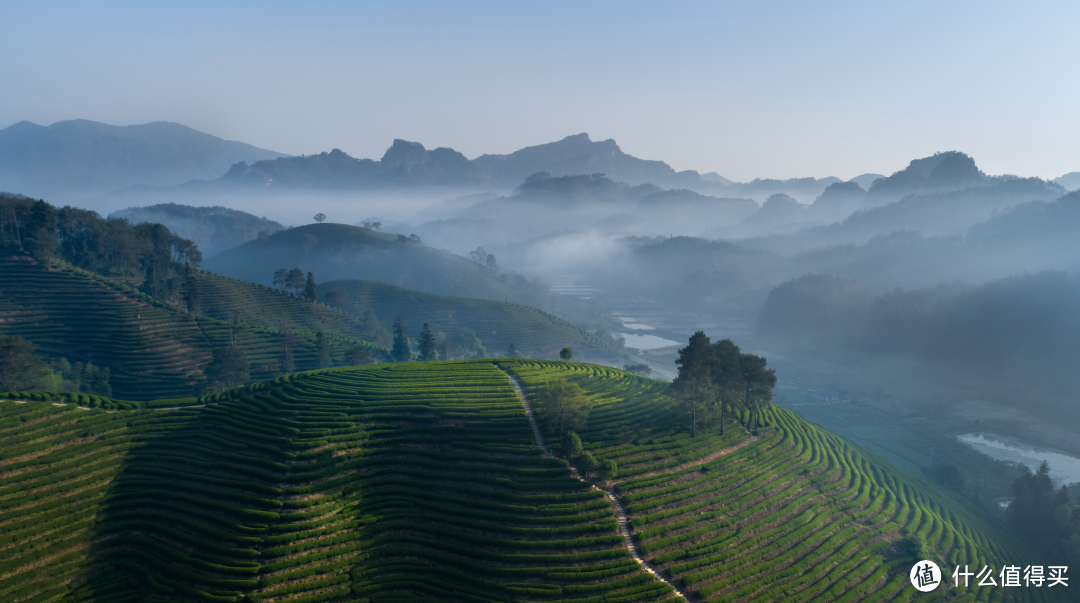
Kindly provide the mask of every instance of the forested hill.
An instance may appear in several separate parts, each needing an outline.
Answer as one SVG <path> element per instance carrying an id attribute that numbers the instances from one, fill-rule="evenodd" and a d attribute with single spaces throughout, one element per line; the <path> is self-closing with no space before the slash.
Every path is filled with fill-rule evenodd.
<path id="1" fill-rule="evenodd" d="M 915 561 L 932 558 L 942 567 L 1048 563 L 991 526 L 964 500 L 902 471 L 779 408 L 729 415 L 722 435 L 715 424 L 691 437 L 685 418 L 667 398 L 671 386 L 597 365 L 500 359 L 349 367 L 294 374 L 207 398 L 132 404 L 31 391 L 0 396 L 0 516 L 10 542 L 0 575 L 0 600 L 144 601 L 156 599 L 234 601 L 349 601 L 420 600 L 456 603 L 550 601 L 581 603 L 683 601 L 675 589 L 695 600 L 910 601 L 917 597 L 907 575 Z M 544 392 L 551 381 L 580 392 L 589 410 L 578 428 L 583 449 L 570 453 L 553 429 L 558 410 Z M 953 584 L 948 571 L 936 594 L 943 599 L 1000 600 L 1001 588 Z M 545 455 L 507 372 L 522 382 L 546 436 L 562 459 Z M 1008 600 L 1052 602 L 1068 598 L 1068 588 L 1013 588 Z M 625 511 L 630 539 L 621 534 L 619 509 Z M 638 553 L 657 573 L 647 573 L 630 551 Z"/>
<path id="2" fill-rule="evenodd" d="M 501 273 L 448 252 L 427 247 L 416 237 L 379 232 L 362 227 L 325 223 L 294 228 L 252 241 L 207 260 L 203 266 L 212 272 L 252 282 L 272 285 L 275 270 L 298 267 L 305 272 L 312 272 L 319 282 L 342 279 L 376 280 L 407 288 L 430 293 L 520 303 L 547 310 L 552 307 L 553 297 L 545 284 L 513 274 Z"/>
<path id="3" fill-rule="evenodd" d="M 133 223 L 161 223 L 178 235 L 195 242 L 207 258 L 254 239 L 284 230 L 284 226 L 277 222 L 241 211 L 224 207 L 197 207 L 166 203 L 144 207 L 132 207 L 114 212 L 108 217 L 124 218 Z"/>

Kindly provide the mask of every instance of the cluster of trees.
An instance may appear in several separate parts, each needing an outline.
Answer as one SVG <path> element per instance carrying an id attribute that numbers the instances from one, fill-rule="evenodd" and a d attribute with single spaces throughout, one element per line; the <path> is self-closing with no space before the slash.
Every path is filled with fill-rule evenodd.
<path id="1" fill-rule="evenodd" d="M 471 328 L 462 328 L 456 335 L 440 332 L 436 333 L 431 328 L 429 323 L 424 323 L 419 340 L 416 343 L 416 353 L 419 361 L 447 360 L 486 357 L 486 350 L 476 333 Z M 408 336 L 408 330 L 401 315 L 395 318 L 393 338 L 390 355 L 390 359 L 395 362 L 407 362 L 412 359 L 413 349 L 412 342 Z"/>
<path id="2" fill-rule="evenodd" d="M 625 371 L 644 376 L 650 375 L 652 371 L 651 367 L 645 363 L 626 363 L 623 367 Z"/>
<path id="3" fill-rule="evenodd" d="M 605 459 L 600 461 L 590 452 L 584 451 L 582 441 L 575 431 L 567 431 L 562 444 L 563 453 L 569 458 L 578 458 L 577 465 L 587 479 L 590 474 L 595 472 L 599 480 L 606 482 L 614 478 L 617 474 L 617 463 L 612 459 Z"/>
<path id="4" fill-rule="evenodd" d="M 1034 474 L 1025 467 L 1024 472 L 1014 483 L 1014 498 L 1006 510 L 1006 517 L 1011 528 L 1018 534 L 1028 539 L 1044 553 L 1058 557 L 1064 555 L 1075 563 L 1080 561 L 1080 505 L 1072 505 L 1067 487 L 1055 488 L 1049 475 L 1049 465 L 1044 461 Z"/>
<path id="5" fill-rule="evenodd" d="M 318 287 L 314 280 L 313 273 L 309 271 L 305 277 L 304 271 L 297 267 L 290 270 L 283 268 L 277 269 L 274 273 L 273 280 L 273 284 L 283 290 L 286 288 L 293 289 L 297 295 L 301 295 L 313 302 L 318 301 Z"/>
<path id="6" fill-rule="evenodd" d="M 722 435 L 724 431 L 725 410 L 746 409 L 755 417 L 759 410 L 769 404 L 776 381 L 775 371 L 766 367 L 767 362 L 765 358 L 742 352 L 729 338 L 713 343 L 702 331 L 698 331 L 690 338 L 687 346 L 679 350 L 676 364 L 679 368 L 678 376 L 673 383 L 673 391 L 683 411 L 690 417 L 692 436 L 696 438 L 696 430 L 699 420 L 707 423 L 717 417 Z"/>
<path id="7" fill-rule="evenodd" d="M 482 246 L 469 253 L 470 260 L 479 265 L 484 266 L 494 271 L 498 271 L 498 267 L 496 259 L 494 255 L 488 253 Z"/>
<path id="8" fill-rule="evenodd" d="M 5 246 L 18 246 L 39 261 L 48 264 L 58 257 L 80 268 L 115 278 L 141 280 L 143 292 L 163 300 L 172 300 L 184 292 L 189 266 L 198 266 L 203 258 L 196 244 L 174 234 L 164 225 L 153 223 L 131 224 L 124 218 L 103 219 L 97 212 L 68 206 L 60 209 L 43 201 L 0 194 L 0 238 Z"/>
<path id="9" fill-rule="evenodd" d="M 92 363 L 71 362 L 64 357 L 50 363 L 35 353 L 33 343 L 17 335 L 9 336 L 0 335 L 0 391 L 46 390 L 56 392 L 77 392 L 90 393 L 108 397 L 112 395 L 110 380 L 110 368 L 97 366 Z"/>

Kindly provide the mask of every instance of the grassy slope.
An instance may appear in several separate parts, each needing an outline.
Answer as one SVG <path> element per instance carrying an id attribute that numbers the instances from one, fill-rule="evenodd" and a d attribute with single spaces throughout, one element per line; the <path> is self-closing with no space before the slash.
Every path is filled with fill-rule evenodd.
<path id="1" fill-rule="evenodd" d="M 298 268 L 313 272 L 318 282 L 341 279 L 375 280 L 430 293 L 516 302 L 524 302 L 513 289 L 498 279 L 498 274 L 448 252 L 397 240 L 397 235 L 377 232 L 365 228 L 338 224 L 314 224 L 290 229 L 250 242 L 205 260 L 203 267 L 215 273 L 271 286 L 274 271 L 280 268 Z"/>
<path id="2" fill-rule="evenodd" d="M 205 316 L 194 316 L 167 306 L 128 286 L 91 273 L 68 267 L 49 270 L 25 256 L 8 254 L 0 257 L 0 334 L 18 334 L 34 342 L 42 353 L 110 367 L 114 395 L 118 398 L 143 400 L 194 395 L 205 379 L 201 373 L 211 359 L 213 347 L 230 345 L 230 323 Z M 271 378 L 278 370 L 282 357 L 280 331 L 255 325 L 242 325 L 237 344 L 247 351 L 253 380 Z M 296 348 L 294 352 L 298 368 L 312 368 L 316 365 L 315 331 L 295 327 Z M 354 338 L 337 335 L 330 337 L 333 358 L 341 364 L 346 350 L 357 345 L 373 346 Z M 327 316 L 346 323 L 356 319 L 324 306 Z M 204 303 L 214 306 L 212 291 L 206 292 Z M 306 309 L 311 305 L 296 300 L 295 304 Z M 316 327 L 317 315 L 309 328 Z M 267 291 L 267 296 L 279 295 Z"/>
<path id="3" fill-rule="evenodd" d="M 572 347 L 577 357 L 589 360 L 616 357 L 613 346 L 567 321 L 532 307 L 518 304 L 471 298 L 464 298 L 423 293 L 376 281 L 342 280 L 323 283 L 319 289 L 324 292 L 332 288 L 340 288 L 348 292 L 350 304 L 348 310 L 359 315 L 371 309 L 382 324 L 391 329 L 396 315 L 401 315 L 414 338 L 418 335 L 421 325 L 426 322 L 431 324 L 433 330 L 454 333 L 465 327 L 473 329 L 482 341 L 489 354 L 504 354 L 512 342 L 517 350 L 527 355 L 541 357 L 556 357 L 563 347 Z"/>
<path id="4" fill-rule="evenodd" d="M 981 518 L 977 510 L 960 498 L 907 473 L 781 408 L 768 410 L 757 441 L 699 466 L 677 468 L 748 437 L 740 424 L 730 423 L 724 438 L 711 431 L 690 439 L 685 418 L 675 412 L 663 392 L 669 386 L 613 369 L 577 364 L 519 361 L 500 361 L 531 389 L 548 380 L 566 378 L 581 384 L 596 402 L 582 436 L 586 448 L 600 459 L 613 458 L 620 468 L 615 488 L 630 518 L 635 537 L 644 556 L 687 593 L 705 601 L 844 600 L 908 601 L 917 597 L 906 576 L 915 560 L 896 553 L 890 543 L 911 532 L 924 536 L 947 575 L 956 564 L 977 566 L 1039 563 L 1030 552 Z M 1028 588 L 1011 590 L 1018 600 L 1053 600 L 1059 592 Z M 974 587 L 957 591 L 987 601 L 1004 594 L 1002 589 Z"/>
<path id="5" fill-rule="evenodd" d="M 552 601 L 648 601 L 669 596 L 671 588 L 641 570 L 623 547 L 611 506 L 601 493 L 572 478 L 564 462 L 544 457 L 534 442 L 525 414 L 505 374 L 488 362 L 384 365 L 296 374 L 249 387 L 242 396 L 183 410 L 81 410 L 70 404 L 0 402 L 0 600 L 138 601 L 153 598 L 230 601 L 286 600 Z"/>

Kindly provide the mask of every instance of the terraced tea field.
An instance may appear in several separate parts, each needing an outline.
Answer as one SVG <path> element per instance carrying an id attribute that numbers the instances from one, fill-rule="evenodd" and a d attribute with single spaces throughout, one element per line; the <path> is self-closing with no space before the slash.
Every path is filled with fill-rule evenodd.
<path id="1" fill-rule="evenodd" d="M 339 280 L 322 283 L 319 289 L 326 291 L 332 288 L 342 289 L 349 295 L 350 305 L 347 309 L 359 316 L 370 309 L 382 324 L 389 329 L 397 315 L 402 315 L 406 324 L 416 333 L 423 323 L 430 323 L 434 330 L 455 334 L 465 327 L 473 329 L 491 355 L 504 355 L 512 342 L 522 354 L 543 358 L 556 358 L 563 347 L 572 347 L 577 358 L 587 360 L 614 359 L 619 354 L 611 341 L 606 341 L 561 318 L 526 305 L 481 299 L 456 297 L 419 292 L 377 281 Z"/>
<path id="2" fill-rule="evenodd" d="M 601 492 L 572 477 L 564 461 L 545 457 L 534 442 L 524 410 L 505 373 L 487 361 L 381 365 L 300 373 L 253 385 L 236 396 L 204 400 L 205 406 L 153 411 L 174 401 L 152 402 L 138 409 L 107 411 L 45 401 L 0 400 L 0 601 L 139 601 L 143 600 L 292 601 L 646 601 L 672 598 L 670 586 L 646 573 L 629 556 L 609 503 Z"/>
<path id="3" fill-rule="evenodd" d="M 233 333 L 229 322 L 204 316 L 194 316 L 168 306 L 127 285 L 72 267 L 48 270 L 24 255 L 0 256 L 0 335 L 20 335 L 32 341 L 43 354 L 110 367 L 113 392 L 117 398 L 137 400 L 192 396 L 205 381 L 203 371 L 212 357 L 212 347 L 230 345 Z M 236 345 L 246 350 L 253 379 L 269 379 L 279 372 L 283 355 L 281 334 L 277 329 L 241 324 Z M 317 363 L 316 331 L 294 328 L 296 366 L 313 369 Z M 346 350 L 359 345 L 375 349 L 379 346 L 334 333 L 329 338 L 333 358 L 341 364 Z"/>
<path id="4" fill-rule="evenodd" d="M 971 587 L 921 596 L 908 582 L 908 572 L 915 560 L 894 551 L 893 543 L 909 533 L 923 537 L 947 575 L 957 565 L 1002 567 L 1004 563 L 1033 563 L 1033 554 L 978 516 L 978 512 L 966 502 L 891 465 L 776 406 L 764 412 L 755 442 L 738 423 L 729 424 L 725 437 L 709 432 L 690 439 L 686 422 L 665 401 L 665 385 L 612 369 L 581 364 L 506 360 L 499 363 L 532 390 L 548 380 L 566 378 L 581 385 L 595 402 L 586 428 L 580 434 L 586 448 L 599 459 L 614 458 L 619 468 L 613 489 L 628 515 L 638 549 L 646 560 L 692 599 L 706 601 L 872 601 L 946 600 L 946 596 L 979 601 L 1001 600 L 1004 594 L 1016 600 L 1068 600 L 1062 589 Z"/>

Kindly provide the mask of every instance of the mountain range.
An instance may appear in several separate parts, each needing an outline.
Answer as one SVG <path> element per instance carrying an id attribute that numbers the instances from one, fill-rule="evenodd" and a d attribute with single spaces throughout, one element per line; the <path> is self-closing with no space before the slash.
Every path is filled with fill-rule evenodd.
<path id="1" fill-rule="evenodd" d="M 24 121 L 0 130 L 0 189 L 61 202 L 81 200 L 133 185 L 172 186 L 193 179 L 216 179 L 238 161 L 254 162 L 282 157 L 282 153 L 261 149 L 244 143 L 224 140 L 177 123 L 161 122 L 128 126 L 116 126 L 81 119 L 57 122 L 47 127 Z"/>

